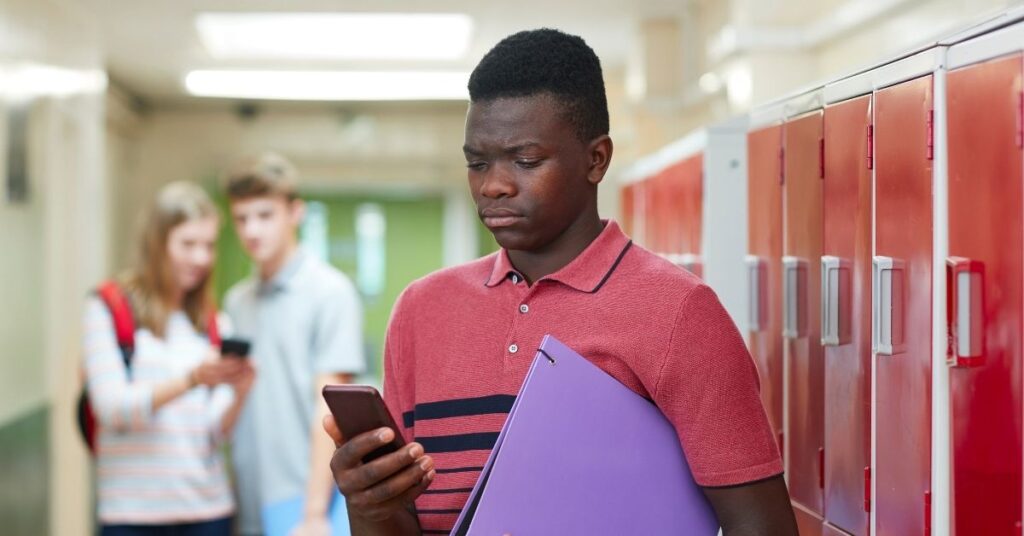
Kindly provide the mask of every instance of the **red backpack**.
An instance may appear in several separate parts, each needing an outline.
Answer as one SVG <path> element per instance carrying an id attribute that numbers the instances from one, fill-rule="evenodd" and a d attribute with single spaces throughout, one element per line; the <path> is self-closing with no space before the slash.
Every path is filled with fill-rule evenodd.
<path id="1" fill-rule="evenodd" d="M 111 314 L 118 346 L 121 352 L 128 380 L 131 381 L 131 363 L 134 352 L 135 321 L 130 302 L 118 284 L 113 281 L 105 281 L 95 291 L 96 295 L 103 301 Z M 77 420 L 80 433 L 91 454 L 95 454 L 96 439 L 98 426 L 94 411 L 89 400 L 87 388 L 83 387 L 78 399 L 77 410 Z M 207 321 L 207 334 L 211 344 L 215 346 L 221 345 L 217 322 L 217 314 L 210 315 Z"/>

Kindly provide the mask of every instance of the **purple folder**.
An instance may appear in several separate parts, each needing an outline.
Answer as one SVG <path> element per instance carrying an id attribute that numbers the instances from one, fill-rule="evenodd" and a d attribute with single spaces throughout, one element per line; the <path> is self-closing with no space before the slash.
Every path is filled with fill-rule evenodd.
<path id="1" fill-rule="evenodd" d="M 652 402 L 640 396 L 548 334 L 543 341 L 485 467 L 458 520 L 453 534 L 484 535 L 646 535 L 684 534 L 697 536 L 718 534 L 719 524 L 710 505 L 693 479 L 674 428 Z"/>

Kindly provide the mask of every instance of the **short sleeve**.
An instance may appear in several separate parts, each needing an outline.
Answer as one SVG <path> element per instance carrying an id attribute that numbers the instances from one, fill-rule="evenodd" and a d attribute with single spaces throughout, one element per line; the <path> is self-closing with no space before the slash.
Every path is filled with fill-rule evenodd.
<path id="1" fill-rule="evenodd" d="M 401 432 L 407 441 L 413 441 L 415 436 L 412 400 L 414 396 L 410 391 L 414 388 L 410 372 L 414 368 L 409 361 L 414 358 L 414 352 L 402 346 L 403 338 L 408 341 L 408 334 L 404 333 L 408 326 L 404 319 L 408 305 L 409 288 L 397 300 L 388 325 L 384 348 L 383 398 L 397 425 L 402 428 Z"/>
<path id="2" fill-rule="evenodd" d="M 341 275 L 337 284 L 332 284 L 329 290 L 321 298 L 315 321 L 315 329 L 312 347 L 315 371 L 322 374 L 341 373 L 360 374 L 366 370 L 363 346 L 362 329 L 362 306 L 358 295 L 352 283 Z"/>
<path id="3" fill-rule="evenodd" d="M 757 370 L 736 327 L 712 290 L 704 284 L 690 291 L 681 306 L 654 393 L 655 402 L 675 427 L 694 477 L 698 484 L 708 487 L 738 485 L 781 474 L 783 470 L 781 459 L 760 398 Z"/>

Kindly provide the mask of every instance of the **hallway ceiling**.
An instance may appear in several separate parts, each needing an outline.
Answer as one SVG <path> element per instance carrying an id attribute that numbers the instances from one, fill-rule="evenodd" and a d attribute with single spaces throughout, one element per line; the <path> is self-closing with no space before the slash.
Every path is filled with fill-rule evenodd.
<path id="1" fill-rule="evenodd" d="M 540 0 L 520 0 L 514 3 L 449 0 L 426 2 L 411 0 L 380 1 L 364 0 L 339 1 L 311 0 L 274 1 L 174 0 L 140 2 L 136 0 L 75 0 L 98 19 L 98 28 L 108 70 L 113 81 L 131 93 L 149 102 L 178 102 L 195 99 L 187 94 L 181 82 L 186 73 L 194 69 L 310 70 L 471 70 L 482 55 L 501 38 L 516 31 L 541 27 L 554 27 L 583 36 L 600 56 L 607 70 L 624 67 L 640 21 L 651 17 L 679 15 L 685 7 L 687 0 L 647 0 L 628 2 L 618 0 L 562 1 Z M 392 60 L 388 61 L 253 59 L 220 60 L 212 58 L 199 39 L 195 23 L 196 15 L 206 12 L 336 12 L 359 13 L 464 13 L 473 19 L 474 27 L 467 54 L 462 59 L 437 61 Z"/>

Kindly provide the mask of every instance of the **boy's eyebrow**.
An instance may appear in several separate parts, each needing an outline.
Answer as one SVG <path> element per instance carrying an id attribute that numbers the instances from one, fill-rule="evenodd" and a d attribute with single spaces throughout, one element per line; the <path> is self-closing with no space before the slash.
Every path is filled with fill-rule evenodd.
<path id="1" fill-rule="evenodd" d="M 507 154 L 515 153 L 527 148 L 540 147 L 541 143 L 530 141 L 509 147 L 503 148 L 502 151 Z M 463 153 L 470 155 L 481 155 L 484 153 L 471 147 L 468 144 L 463 146 Z"/>

